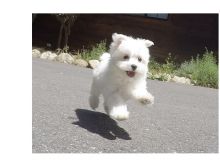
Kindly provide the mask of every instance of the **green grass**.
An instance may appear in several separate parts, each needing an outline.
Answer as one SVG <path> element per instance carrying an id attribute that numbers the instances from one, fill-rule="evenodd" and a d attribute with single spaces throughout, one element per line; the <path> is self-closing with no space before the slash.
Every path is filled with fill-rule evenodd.
<path id="1" fill-rule="evenodd" d="M 165 81 L 168 79 L 167 74 L 171 75 L 172 76 L 176 75 L 176 76 L 189 78 L 194 85 L 202 86 L 207 87 L 218 88 L 218 66 L 216 61 L 216 57 L 214 56 L 213 52 L 206 49 L 205 53 L 201 56 L 197 56 L 196 60 L 192 58 L 191 61 L 186 61 L 180 65 L 178 66 L 171 57 L 170 54 L 165 61 L 165 63 L 161 64 L 152 59 L 150 60 L 149 65 L 149 71 L 151 74 L 149 78 L 151 79 L 155 79 Z"/>
<path id="2" fill-rule="evenodd" d="M 216 62 L 216 58 L 214 56 L 212 51 L 209 52 L 206 48 L 206 50 L 202 57 L 197 56 L 196 60 L 192 58 L 192 60 L 188 62 L 183 62 L 185 63 L 181 64 L 180 68 L 175 71 L 175 74 L 179 76 L 187 77 L 191 79 L 195 85 L 203 86 L 207 87 L 218 88 L 218 66 Z"/>
<path id="3" fill-rule="evenodd" d="M 148 77 L 151 79 L 155 79 L 163 81 L 167 81 L 169 77 L 168 77 L 167 73 L 168 74 L 172 76 L 173 72 L 175 71 L 177 67 L 174 62 L 174 61 L 170 55 L 166 58 L 165 63 L 161 64 L 163 63 L 158 63 L 158 62 L 151 58 L 149 64 L 149 72 L 152 74 Z"/>
<path id="4" fill-rule="evenodd" d="M 157 62 L 153 59 L 151 57 L 151 59 L 149 63 L 149 71 L 152 73 L 164 73 L 169 74 L 174 73 L 172 72 L 176 69 L 176 65 L 175 65 L 174 61 L 171 56 L 168 56 L 165 61 L 166 62 L 162 64 Z"/>
<path id="5" fill-rule="evenodd" d="M 103 40 L 105 41 L 100 41 L 102 42 L 98 43 L 89 50 L 90 49 L 82 49 L 81 52 L 79 52 L 77 53 L 78 57 L 83 59 L 87 61 L 92 60 L 94 59 L 99 60 L 100 55 L 105 52 L 107 51 L 106 42 L 106 40 Z"/>

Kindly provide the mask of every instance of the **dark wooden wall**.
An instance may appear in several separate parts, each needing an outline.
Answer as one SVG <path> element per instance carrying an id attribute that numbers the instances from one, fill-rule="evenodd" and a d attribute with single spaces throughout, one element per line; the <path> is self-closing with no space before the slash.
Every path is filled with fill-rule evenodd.
<path id="1" fill-rule="evenodd" d="M 204 52 L 206 46 L 209 50 L 213 50 L 217 56 L 218 54 L 218 14 L 169 14 L 167 20 L 163 20 L 145 17 L 140 15 L 116 14 L 81 14 L 80 16 L 71 30 L 71 35 L 69 39 L 69 44 L 71 49 L 81 49 L 84 47 L 89 47 L 102 40 L 106 39 L 108 44 L 111 42 L 111 34 L 115 32 L 151 40 L 156 44 L 151 49 L 152 56 L 160 60 L 164 60 L 168 55 L 170 53 L 177 58 L 177 61 L 183 61 Z M 33 24 L 33 45 L 43 46 L 47 43 L 51 43 L 54 49 L 58 40 L 59 24 L 54 16 L 50 15 L 38 15 Z"/>

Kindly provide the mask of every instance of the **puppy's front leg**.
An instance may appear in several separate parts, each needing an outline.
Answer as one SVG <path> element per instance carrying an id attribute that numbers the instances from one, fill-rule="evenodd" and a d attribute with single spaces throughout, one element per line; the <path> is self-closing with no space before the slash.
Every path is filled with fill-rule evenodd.
<path id="1" fill-rule="evenodd" d="M 137 100 L 142 104 L 154 104 L 154 96 L 145 89 L 135 89 L 132 93 L 133 97 Z"/>

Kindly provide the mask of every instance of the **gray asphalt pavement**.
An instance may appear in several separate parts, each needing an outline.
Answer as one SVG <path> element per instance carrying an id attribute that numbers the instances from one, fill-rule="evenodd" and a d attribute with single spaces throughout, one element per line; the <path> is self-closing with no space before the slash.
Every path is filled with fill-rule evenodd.
<path id="1" fill-rule="evenodd" d="M 148 86 L 149 90 L 155 97 L 155 103 L 152 107 L 140 105 L 139 103 L 132 101 L 128 101 L 128 108 L 131 113 L 129 120 L 119 122 L 109 118 L 104 112 L 102 104 L 95 112 L 89 107 L 88 100 L 90 86 L 92 79 L 92 70 L 70 65 L 33 58 L 32 65 L 33 70 L 32 87 L 32 152 L 35 153 L 218 153 L 218 89 L 207 88 L 148 80 Z"/>

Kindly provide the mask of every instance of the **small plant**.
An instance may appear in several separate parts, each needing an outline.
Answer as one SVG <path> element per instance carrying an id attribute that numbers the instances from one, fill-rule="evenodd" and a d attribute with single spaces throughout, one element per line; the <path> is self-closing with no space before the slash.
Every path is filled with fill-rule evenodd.
<path id="1" fill-rule="evenodd" d="M 182 76 L 190 78 L 194 83 L 196 85 L 204 86 L 209 87 L 218 88 L 218 66 L 216 62 L 216 58 L 214 56 L 212 51 L 209 52 L 206 48 L 206 50 L 202 57 L 200 59 L 198 54 L 197 58 L 194 61 L 193 57 L 192 60 L 189 62 L 184 62 L 176 72 L 175 70 L 175 74 L 179 76 Z"/>
<path id="2" fill-rule="evenodd" d="M 166 59 L 164 64 L 161 64 L 157 62 L 153 59 L 151 57 L 151 59 L 149 63 L 149 70 L 154 73 L 164 73 L 169 74 L 173 73 L 173 72 L 176 68 L 176 66 L 172 57 L 169 55 Z"/>
<path id="3" fill-rule="evenodd" d="M 170 54 L 166 59 L 165 61 L 166 63 L 162 65 L 163 72 L 164 70 L 165 72 L 165 73 L 169 74 L 173 73 L 173 72 L 176 68 L 176 66 L 174 62 L 174 60 L 171 56 Z"/>
<path id="4" fill-rule="evenodd" d="M 82 49 L 82 51 L 80 52 L 78 52 L 78 56 L 83 59 L 87 61 L 89 60 L 96 59 L 98 60 L 101 54 L 107 51 L 106 42 L 106 40 L 103 41 L 99 42 L 101 43 L 97 43 L 94 47 L 93 45 L 91 50 L 86 49 Z"/>
<path id="5" fill-rule="evenodd" d="M 69 48 L 70 47 L 66 46 L 62 49 L 58 48 L 57 50 L 56 48 L 56 52 L 58 55 L 62 53 L 68 53 L 69 49 Z"/>
<path id="6" fill-rule="evenodd" d="M 169 76 L 173 74 L 173 73 L 176 69 L 176 66 L 172 57 L 170 56 L 172 55 L 168 55 L 168 57 L 166 59 L 164 64 L 159 63 L 155 61 L 155 60 L 151 58 L 150 62 L 149 63 L 149 71 L 151 74 L 149 78 L 153 79 L 157 79 L 160 80 L 165 81 L 169 80 L 170 77 Z"/>

